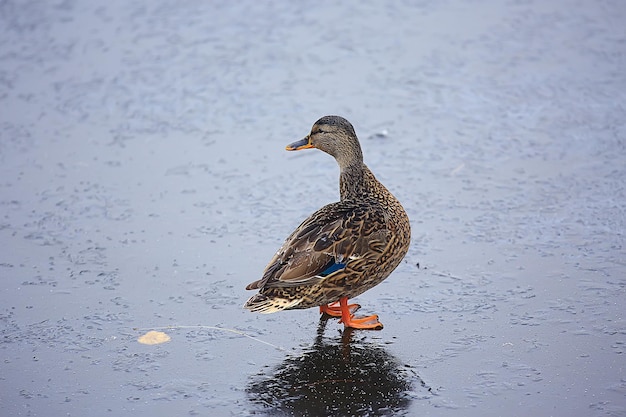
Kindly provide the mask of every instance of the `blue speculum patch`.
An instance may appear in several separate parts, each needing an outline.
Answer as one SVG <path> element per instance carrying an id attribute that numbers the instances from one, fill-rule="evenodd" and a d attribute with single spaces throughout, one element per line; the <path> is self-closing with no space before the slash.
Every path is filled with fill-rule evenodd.
<path id="1" fill-rule="evenodd" d="M 346 264 L 344 263 L 332 263 L 323 271 L 319 274 L 319 276 L 324 277 L 344 268 L 345 268 Z"/>

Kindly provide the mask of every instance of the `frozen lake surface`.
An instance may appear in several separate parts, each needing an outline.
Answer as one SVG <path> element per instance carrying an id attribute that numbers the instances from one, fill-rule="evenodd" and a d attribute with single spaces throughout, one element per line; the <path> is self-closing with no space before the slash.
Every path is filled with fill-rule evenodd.
<path id="1" fill-rule="evenodd" d="M 620 1 L 449 1 L 363 2 L 33 1 L 0 1 L 0 414 L 8 416 L 236 415 L 625 416 L 626 410 L 626 5 Z M 411 219 L 413 239 L 409 254 L 389 279 L 357 299 L 364 313 L 379 313 L 384 330 L 344 332 L 336 320 L 321 322 L 315 309 L 256 316 L 241 307 L 250 294 L 243 287 L 257 278 L 284 238 L 312 211 L 338 198 L 336 163 L 322 152 L 284 153 L 285 145 L 306 135 L 314 121 L 325 114 L 343 115 L 355 125 L 368 166 L 403 203 Z M 161 345 L 142 345 L 136 339 L 149 330 L 164 331 L 172 340 Z"/>

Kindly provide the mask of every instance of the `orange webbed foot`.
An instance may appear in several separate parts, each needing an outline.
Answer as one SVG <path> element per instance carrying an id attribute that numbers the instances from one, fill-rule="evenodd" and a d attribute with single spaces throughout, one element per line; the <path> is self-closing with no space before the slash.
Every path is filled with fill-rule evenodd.
<path id="1" fill-rule="evenodd" d="M 355 304 L 349 306 L 347 297 L 341 298 L 339 303 L 340 305 L 339 309 L 341 312 L 341 318 L 340 322 L 343 323 L 346 328 L 362 329 L 375 330 L 380 330 L 384 327 L 378 320 L 378 316 L 374 315 L 358 318 L 353 316 L 353 311 L 349 308 Z"/>
<path id="2" fill-rule="evenodd" d="M 378 315 L 372 315 L 370 316 L 357 318 L 353 316 L 346 322 L 342 317 L 341 321 L 345 327 L 350 328 L 358 329 L 379 330 L 383 329 L 383 324 L 378 321 Z"/>

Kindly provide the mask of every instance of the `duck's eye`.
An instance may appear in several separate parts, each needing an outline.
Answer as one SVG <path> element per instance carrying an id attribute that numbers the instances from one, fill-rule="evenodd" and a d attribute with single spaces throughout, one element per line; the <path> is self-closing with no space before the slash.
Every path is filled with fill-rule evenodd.
<path id="1" fill-rule="evenodd" d="M 318 134 L 325 133 L 325 131 L 321 129 L 319 129 L 314 133 Z"/>

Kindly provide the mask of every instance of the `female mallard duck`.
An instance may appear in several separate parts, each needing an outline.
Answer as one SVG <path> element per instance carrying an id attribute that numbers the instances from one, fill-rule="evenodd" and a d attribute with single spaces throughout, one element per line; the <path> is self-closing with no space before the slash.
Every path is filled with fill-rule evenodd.
<path id="1" fill-rule="evenodd" d="M 376 178 L 364 163 L 361 148 L 353 127 L 346 119 L 336 116 L 324 116 L 314 124 L 309 135 L 303 139 L 288 145 L 286 149 L 292 151 L 311 148 L 317 148 L 333 156 L 340 166 L 340 201 L 324 206 L 309 217 L 288 237 L 265 269 L 262 279 L 249 284 L 246 289 L 260 289 L 259 293 L 249 299 L 243 306 L 253 312 L 268 313 L 289 309 L 301 309 L 320 306 L 320 312 L 340 318 L 345 327 L 364 329 L 383 329 L 377 315 L 359 318 L 352 315 L 360 306 L 348 303 L 348 299 L 359 295 L 383 281 L 399 264 L 407 252 L 410 241 L 410 226 L 408 216 L 400 203 Z"/>

